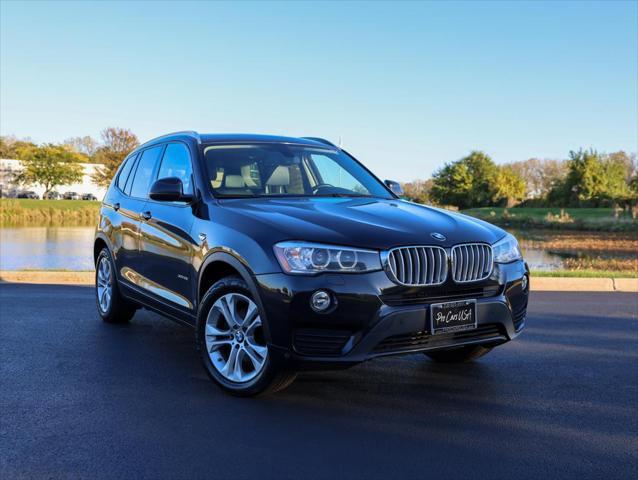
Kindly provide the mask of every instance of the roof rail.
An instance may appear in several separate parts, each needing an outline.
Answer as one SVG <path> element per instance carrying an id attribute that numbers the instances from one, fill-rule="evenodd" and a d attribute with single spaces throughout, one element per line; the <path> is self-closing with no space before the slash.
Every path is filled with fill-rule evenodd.
<path id="1" fill-rule="evenodd" d="M 151 139 L 147 141 L 140 145 L 140 147 L 152 142 L 168 137 L 179 135 L 185 135 L 190 136 L 195 139 L 199 143 L 201 143 L 201 138 L 198 132 L 191 130 L 187 130 L 183 131 L 178 131 L 162 135 Z"/>
<path id="2" fill-rule="evenodd" d="M 338 146 L 326 139 L 318 137 L 300 137 L 304 139 L 316 141 L 324 144 L 332 146 L 336 148 L 340 148 Z"/>

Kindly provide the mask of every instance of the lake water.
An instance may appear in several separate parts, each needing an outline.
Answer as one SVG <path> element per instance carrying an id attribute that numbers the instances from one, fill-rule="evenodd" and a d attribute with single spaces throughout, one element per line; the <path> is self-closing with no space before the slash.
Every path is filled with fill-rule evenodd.
<path id="1" fill-rule="evenodd" d="M 21 270 L 25 269 L 40 270 L 93 270 L 92 248 L 94 232 L 94 227 L 19 227 L 15 228 L 0 228 L 0 270 Z M 552 270 L 562 268 L 562 257 L 556 254 L 539 249 L 524 249 L 524 255 L 533 270 Z M 521 232 L 516 232 L 517 236 L 521 238 Z"/>
<path id="2" fill-rule="evenodd" d="M 20 227 L 16 228 L 0 228 L 0 270 L 20 270 L 24 269 L 47 270 L 93 270 L 92 248 L 94 232 L 94 227 Z"/>

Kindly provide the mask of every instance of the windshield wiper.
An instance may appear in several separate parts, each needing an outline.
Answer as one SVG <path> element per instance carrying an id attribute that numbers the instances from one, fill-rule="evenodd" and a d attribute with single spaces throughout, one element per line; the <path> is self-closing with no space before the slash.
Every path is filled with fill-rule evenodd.
<path id="1" fill-rule="evenodd" d="M 342 193 L 328 193 L 330 194 L 326 194 L 314 195 L 314 197 L 324 197 L 345 198 L 375 198 L 371 195 L 358 194 Z"/>

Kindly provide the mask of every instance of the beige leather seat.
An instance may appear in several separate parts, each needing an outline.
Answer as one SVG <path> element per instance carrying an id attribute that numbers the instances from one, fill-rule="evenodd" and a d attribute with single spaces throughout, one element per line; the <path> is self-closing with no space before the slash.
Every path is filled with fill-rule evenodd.
<path id="1" fill-rule="evenodd" d="M 266 183 L 266 193 L 287 193 L 287 188 L 290 184 L 290 172 L 287 166 L 279 165 L 281 166 L 277 166 L 268 179 Z"/>

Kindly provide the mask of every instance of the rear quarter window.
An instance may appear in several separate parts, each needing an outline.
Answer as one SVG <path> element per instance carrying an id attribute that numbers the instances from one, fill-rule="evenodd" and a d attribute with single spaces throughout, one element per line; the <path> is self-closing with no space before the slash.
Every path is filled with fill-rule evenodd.
<path id="1" fill-rule="evenodd" d="M 123 167 L 121 169 L 116 182 L 116 186 L 124 192 L 126 183 L 136 159 L 137 153 L 125 159 Z"/>

